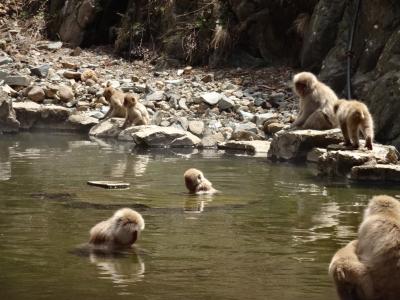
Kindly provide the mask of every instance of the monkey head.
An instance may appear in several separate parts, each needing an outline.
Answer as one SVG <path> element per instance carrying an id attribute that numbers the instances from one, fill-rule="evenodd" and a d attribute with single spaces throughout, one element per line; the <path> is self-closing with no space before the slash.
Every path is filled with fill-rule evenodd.
<path id="1" fill-rule="evenodd" d="M 114 93 L 115 91 L 113 87 L 111 86 L 107 86 L 104 90 L 103 95 L 108 102 L 109 102 L 111 97 Z"/>
<path id="2" fill-rule="evenodd" d="M 400 202 L 394 198 L 386 195 L 377 195 L 379 196 L 374 196 L 370 201 L 366 210 L 365 211 L 364 215 L 364 219 L 369 216 L 379 214 L 383 214 L 394 217 L 395 218 L 399 218 L 400 216 Z"/>
<path id="3" fill-rule="evenodd" d="M 125 247 L 130 246 L 135 243 L 140 233 L 145 227 L 144 219 L 139 213 L 129 208 L 124 208 L 115 212 L 111 218 L 96 225 L 90 230 L 90 243 L 95 244 L 109 244 L 112 246 Z"/>
<path id="4" fill-rule="evenodd" d="M 305 97 L 311 93 L 315 88 L 316 83 L 318 82 L 317 79 L 314 74 L 313 74 L 309 72 L 302 72 L 297 74 L 296 74 L 293 79 L 294 89 L 295 93 L 301 97 Z"/>
<path id="5" fill-rule="evenodd" d="M 124 107 L 132 107 L 136 106 L 136 105 L 138 101 L 137 96 L 131 93 L 129 93 L 125 95 L 124 100 L 124 104 L 123 102 Z"/>
<path id="6" fill-rule="evenodd" d="M 190 193 L 206 192 L 210 192 L 215 191 L 212 186 L 211 182 L 206 179 L 201 171 L 197 169 L 193 168 L 187 170 L 184 174 L 185 184 Z"/>

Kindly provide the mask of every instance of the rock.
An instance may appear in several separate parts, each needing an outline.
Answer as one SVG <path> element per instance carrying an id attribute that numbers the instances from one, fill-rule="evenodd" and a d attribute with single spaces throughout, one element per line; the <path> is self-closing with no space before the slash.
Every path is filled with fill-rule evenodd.
<path id="1" fill-rule="evenodd" d="M 83 50 L 79 47 L 75 47 L 69 54 L 71 56 L 77 56 L 81 55 L 82 51 Z"/>
<path id="2" fill-rule="evenodd" d="M 201 78 L 202 83 L 203 82 L 206 83 L 210 82 L 214 80 L 214 75 L 212 74 L 208 74 L 204 76 Z"/>
<path id="3" fill-rule="evenodd" d="M 177 129 L 182 129 L 186 131 L 188 130 L 188 121 L 186 117 L 179 117 L 178 119 L 177 117 L 176 124 L 175 122 L 174 127 L 179 128 Z"/>
<path id="4" fill-rule="evenodd" d="M 250 131 L 244 130 L 242 131 L 237 131 L 233 132 L 232 137 L 231 135 L 231 140 L 238 141 L 250 141 L 259 140 L 263 140 L 263 137 L 262 137 L 255 133 Z"/>
<path id="5" fill-rule="evenodd" d="M 196 146 L 200 143 L 200 139 L 189 132 L 179 129 L 171 127 L 164 127 L 152 125 L 146 125 L 142 126 L 136 126 L 128 128 L 119 134 L 118 139 L 126 141 L 134 141 L 138 145 L 150 147 L 192 147 Z"/>
<path id="6" fill-rule="evenodd" d="M 160 126 L 163 120 L 163 115 L 164 115 L 162 111 L 158 111 L 152 116 L 151 120 L 151 124 Z"/>
<path id="7" fill-rule="evenodd" d="M 21 123 L 17 120 L 15 111 L 13 108 L 13 104 L 11 99 L 6 93 L 1 91 L 0 94 L 0 133 L 14 133 L 19 131 L 20 124 Z"/>
<path id="8" fill-rule="evenodd" d="M 234 107 L 235 103 L 234 101 L 225 96 L 222 96 L 218 103 L 218 106 L 220 110 L 225 110 L 232 109 Z"/>
<path id="9" fill-rule="evenodd" d="M 269 159 L 280 160 L 305 160 L 309 151 L 315 147 L 326 147 L 331 144 L 336 144 L 342 141 L 342 135 L 340 129 L 333 129 L 322 131 L 314 130 L 307 130 L 285 131 L 278 132 L 272 140 L 270 149 L 268 155 Z"/>
<path id="10" fill-rule="evenodd" d="M 263 154 L 263 156 L 267 156 L 270 146 L 270 142 L 268 141 L 229 141 L 227 142 L 219 145 L 219 148 L 229 150 L 237 150 L 244 151 L 257 154 Z"/>
<path id="11" fill-rule="evenodd" d="M 214 92 L 210 92 L 208 93 L 204 93 L 200 96 L 202 100 L 203 101 L 208 104 L 211 105 L 215 105 L 222 99 L 222 95 L 220 93 Z"/>
<path id="12" fill-rule="evenodd" d="M 13 59 L 7 56 L 5 57 L 0 57 L 0 66 L 3 65 L 4 65 L 8 64 L 13 63 Z"/>
<path id="13" fill-rule="evenodd" d="M 184 80 L 182 79 L 177 79 L 175 80 L 165 80 L 166 85 L 167 84 L 176 85 L 180 85 L 184 83 Z"/>
<path id="14" fill-rule="evenodd" d="M 9 85 L 10 86 L 29 86 L 31 81 L 31 79 L 30 78 L 26 76 L 14 75 L 9 75 L 4 79 L 4 83 Z"/>
<path id="15" fill-rule="evenodd" d="M 39 86 L 33 86 L 29 91 L 27 95 L 27 97 L 31 100 L 35 102 L 42 102 L 45 98 L 45 93 L 43 89 Z"/>
<path id="16" fill-rule="evenodd" d="M 71 101 L 74 97 L 74 93 L 71 87 L 64 85 L 59 86 L 58 95 L 61 101 L 66 102 L 67 102 Z"/>
<path id="17" fill-rule="evenodd" d="M 63 43 L 59 41 L 55 42 L 49 42 L 47 45 L 47 49 L 52 51 L 57 50 L 62 48 Z"/>
<path id="18" fill-rule="evenodd" d="M 307 154 L 307 158 L 306 158 L 308 162 L 318 163 L 320 159 L 326 159 L 327 149 L 321 148 L 314 148 Z"/>
<path id="19" fill-rule="evenodd" d="M 99 81 L 97 75 L 95 71 L 90 69 L 85 69 L 82 73 L 80 77 L 81 81 L 86 82 L 89 80 L 93 80 L 95 82 Z"/>
<path id="20" fill-rule="evenodd" d="M 145 84 L 141 84 L 137 83 L 133 85 L 133 91 L 137 93 L 144 93 L 148 92 L 148 86 Z"/>
<path id="21" fill-rule="evenodd" d="M 89 134 L 90 136 L 103 137 L 116 137 L 120 134 L 122 130 L 121 127 L 124 123 L 124 119 L 122 118 L 110 118 L 106 120 L 99 123 L 90 129 Z"/>
<path id="22" fill-rule="evenodd" d="M 257 127 L 254 123 L 248 122 L 246 123 L 235 123 L 233 127 L 234 131 L 234 132 L 243 131 L 249 131 L 254 133 L 258 133 L 258 131 Z"/>
<path id="23" fill-rule="evenodd" d="M 270 134 L 274 134 L 282 130 L 286 127 L 286 125 L 282 123 L 271 123 L 267 125 L 268 126 L 264 126 L 264 132 Z M 265 123 L 263 124 L 265 125 Z"/>
<path id="24" fill-rule="evenodd" d="M 18 102 L 13 105 L 16 112 L 17 118 L 20 123 L 20 127 L 23 129 L 30 129 L 32 128 L 58 130 L 58 129 L 65 130 L 65 122 L 68 118 L 71 113 L 69 109 L 61 106 L 55 105 L 40 105 L 34 102 L 30 101 L 23 102 Z"/>
<path id="25" fill-rule="evenodd" d="M 74 71 L 68 70 L 66 70 L 63 74 L 64 77 L 68 79 L 72 79 L 77 80 L 77 81 L 81 79 L 82 73 Z"/>
<path id="26" fill-rule="evenodd" d="M 50 66 L 49 64 L 46 64 L 36 67 L 30 69 L 31 74 L 32 74 L 40 78 L 44 78 L 47 77 L 49 70 Z"/>
<path id="27" fill-rule="evenodd" d="M 218 144 L 224 142 L 225 140 L 225 138 L 223 134 L 219 132 L 211 135 L 208 135 L 202 138 L 200 146 L 202 148 L 217 148 Z"/>
<path id="28" fill-rule="evenodd" d="M 255 115 L 251 113 L 241 110 L 238 110 L 238 112 L 244 121 L 249 121 L 251 122 L 255 120 Z"/>
<path id="29" fill-rule="evenodd" d="M 0 70 L 0 81 L 5 80 L 6 77 L 10 75 L 9 74 L 6 70 Z"/>
<path id="30" fill-rule="evenodd" d="M 146 96 L 146 101 L 164 101 L 166 100 L 166 96 L 164 92 L 162 91 L 156 91 Z"/>
<path id="31" fill-rule="evenodd" d="M 196 135 L 197 136 L 201 136 L 203 134 L 205 126 L 203 121 L 189 121 L 188 123 L 188 127 L 189 131 Z"/>
<path id="32" fill-rule="evenodd" d="M 257 114 L 255 117 L 255 119 L 257 126 L 261 126 L 267 121 L 273 119 L 275 119 L 279 116 L 275 113 L 264 113 L 262 114 Z"/>
<path id="33" fill-rule="evenodd" d="M 74 127 L 78 130 L 83 132 L 87 132 L 94 126 L 99 123 L 99 119 L 83 114 L 72 114 L 74 115 L 70 115 L 67 121 L 68 122 Z"/>
<path id="34" fill-rule="evenodd" d="M 317 167 L 318 171 L 318 175 L 325 176 L 343 176 L 348 174 L 354 166 L 358 166 L 366 164 L 396 164 L 398 161 L 398 157 L 397 150 L 392 146 L 387 146 L 376 144 L 375 143 L 373 151 L 363 150 L 348 150 L 342 145 L 330 145 L 327 152 L 322 154 L 318 159 L 318 163 Z"/>
<path id="35" fill-rule="evenodd" d="M 400 165 L 376 164 L 356 166 L 351 169 L 351 174 L 350 179 L 358 181 L 380 181 L 385 182 L 389 181 L 396 182 L 400 182 Z"/>
<path id="36" fill-rule="evenodd" d="M 189 109 L 186 104 L 186 100 L 185 98 L 181 98 L 178 102 L 179 107 L 184 110 L 189 110 Z"/>
<path id="37" fill-rule="evenodd" d="M 120 87 L 120 82 L 116 80 L 110 80 L 107 82 L 107 86 L 110 86 L 116 89 Z"/>

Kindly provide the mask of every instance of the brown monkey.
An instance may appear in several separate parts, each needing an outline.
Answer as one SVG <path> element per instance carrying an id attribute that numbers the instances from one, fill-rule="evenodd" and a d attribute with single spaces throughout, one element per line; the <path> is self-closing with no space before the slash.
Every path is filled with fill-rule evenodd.
<path id="1" fill-rule="evenodd" d="M 199 170 L 194 168 L 189 168 L 184 174 L 185 184 L 187 188 L 191 194 L 211 194 L 217 192 L 212 186 L 212 183 L 204 177 L 203 173 Z"/>
<path id="2" fill-rule="evenodd" d="M 126 110 L 123 105 L 125 94 L 121 91 L 119 91 L 115 89 L 111 86 L 107 86 L 104 91 L 103 94 L 107 102 L 109 103 L 110 107 L 109 111 L 106 114 L 102 119 L 104 119 L 114 117 L 118 117 L 125 118 L 126 116 Z"/>
<path id="3" fill-rule="evenodd" d="M 90 231 L 90 236 L 89 243 L 95 247 L 104 248 L 110 250 L 114 250 L 124 248 L 128 248 L 135 243 L 141 231 L 144 229 L 145 225 L 143 217 L 137 212 L 129 208 L 124 208 L 115 212 L 112 217 L 95 225 Z"/>
<path id="4" fill-rule="evenodd" d="M 122 128 L 125 128 L 130 126 L 145 125 L 149 124 L 149 116 L 146 108 L 142 103 L 138 102 L 137 96 L 135 94 L 129 93 L 125 95 L 123 104 L 126 110 L 126 118 Z"/>
<path id="5" fill-rule="evenodd" d="M 365 147 L 372 151 L 373 147 L 372 144 L 374 137 L 374 131 L 373 120 L 368 108 L 365 104 L 359 101 L 355 100 L 346 100 L 342 99 L 335 102 L 334 108 L 335 114 L 339 122 L 345 141 L 345 146 L 352 146 L 359 149 L 359 131 L 362 132 L 366 140 Z"/>
<path id="6" fill-rule="evenodd" d="M 338 126 L 337 121 L 334 115 L 333 107 L 336 100 L 338 99 L 335 93 L 330 87 L 319 81 L 314 74 L 307 72 L 302 72 L 295 75 L 293 79 L 294 91 L 300 98 L 300 109 L 299 116 L 292 125 L 291 128 L 324 130 L 335 128 Z"/>
<path id="7" fill-rule="evenodd" d="M 335 254 L 330 265 L 329 271 L 334 279 L 341 300 L 353 299 L 360 300 L 395 300 L 399 299 L 400 291 L 400 271 L 399 267 L 400 259 L 400 202 L 390 196 L 380 195 L 372 198 L 364 214 L 363 222 L 360 225 L 358 233 L 358 241 L 351 242 Z"/>
<path id="8" fill-rule="evenodd" d="M 362 263 L 360 261 L 356 253 L 356 248 L 359 240 L 353 240 L 344 247 L 338 250 L 332 259 L 329 268 L 329 274 L 333 279 L 339 296 L 341 300 L 349 299 L 372 299 L 373 295 L 373 284 L 366 266 Z"/>

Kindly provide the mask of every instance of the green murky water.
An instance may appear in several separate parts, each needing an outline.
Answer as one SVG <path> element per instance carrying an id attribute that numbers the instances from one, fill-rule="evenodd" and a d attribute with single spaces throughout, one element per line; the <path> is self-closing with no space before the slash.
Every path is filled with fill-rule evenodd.
<path id="1" fill-rule="evenodd" d="M 395 194 L 399 191 L 393 187 L 350 186 L 344 183 L 335 183 L 316 179 L 307 168 L 284 164 L 269 164 L 265 159 L 210 151 L 179 152 L 168 150 L 135 152 L 124 144 L 108 144 L 102 141 L 91 141 L 79 136 L 38 134 L 0 136 L 0 299 L 76 299 L 301 299 L 337 299 L 327 272 L 329 261 L 335 250 L 354 237 L 363 208 L 372 194 L 382 193 Z M 137 244 L 142 254 L 118 258 L 82 257 L 69 253 L 75 246 L 87 241 L 89 228 L 97 222 L 109 217 L 117 209 L 124 206 L 135 208 L 141 212 L 146 222 L 146 228 Z M 205 174 L 222 193 L 209 197 L 194 197 L 186 195 L 182 175 L 189 166 L 202 169 Z M 131 184 L 130 190 L 106 190 L 86 185 L 87 180 L 122 180 Z"/>

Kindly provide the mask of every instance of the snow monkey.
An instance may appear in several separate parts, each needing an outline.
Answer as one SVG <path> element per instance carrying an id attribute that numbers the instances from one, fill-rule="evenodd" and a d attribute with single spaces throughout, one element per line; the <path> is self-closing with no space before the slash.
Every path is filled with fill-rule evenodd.
<path id="1" fill-rule="evenodd" d="M 334 110 L 340 125 L 344 138 L 346 146 L 352 146 L 359 149 L 359 131 L 361 130 L 366 140 L 365 147 L 372 151 L 373 147 L 372 144 L 374 137 L 374 129 L 373 120 L 368 108 L 365 104 L 359 101 L 355 100 L 348 100 L 340 99 L 342 100 L 337 100 L 334 106 Z"/>
<path id="2" fill-rule="evenodd" d="M 302 72 L 295 75 L 293 79 L 294 91 L 300 98 L 300 103 L 299 107 L 300 109 L 298 118 L 293 122 L 291 128 L 325 130 L 335 128 L 338 126 L 336 118 L 335 118 L 333 109 L 335 101 L 338 99 L 334 91 L 329 87 L 318 80 L 314 74 L 307 72 Z"/>
<path id="3" fill-rule="evenodd" d="M 390 196 L 380 195 L 372 198 L 364 214 L 363 222 L 360 225 L 358 233 L 358 241 L 353 241 L 344 248 L 338 251 L 333 258 L 330 267 L 330 272 L 333 276 L 338 291 L 341 299 L 378 300 L 392 300 L 399 299 L 400 291 L 400 271 L 399 267 L 400 261 L 400 202 Z M 347 248 L 347 252 L 342 250 Z"/>
<path id="4" fill-rule="evenodd" d="M 189 168 L 184 174 L 185 184 L 187 188 L 191 194 L 211 194 L 217 192 L 212 186 L 212 183 L 204 177 L 203 173 L 199 170 L 194 168 Z"/>
<path id="5" fill-rule="evenodd" d="M 128 248 L 135 243 L 140 233 L 145 227 L 144 219 L 139 213 L 129 208 L 122 208 L 114 213 L 112 217 L 95 225 L 90 231 L 90 235 L 89 244 L 95 247 L 104 248 L 108 250 L 114 250 L 124 248 Z"/>
<path id="6" fill-rule="evenodd" d="M 126 118 L 122 128 L 125 128 L 130 126 L 145 125 L 149 124 L 149 115 L 146 108 L 143 104 L 139 102 L 137 98 L 138 98 L 136 94 L 129 93 L 125 95 L 123 104 L 126 110 Z"/>
<path id="7" fill-rule="evenodd" d="M 102 119 L 110 118 L 115 117 L 125 118 L 126 114 L 126 110 L 123 105 L 125 94 L 121 91 L 119 91 L 115 89 L 111 86 L 107 86 L 104 90 L 103 95 L 110 106 L 109 110 L 106 114 Z"/>

